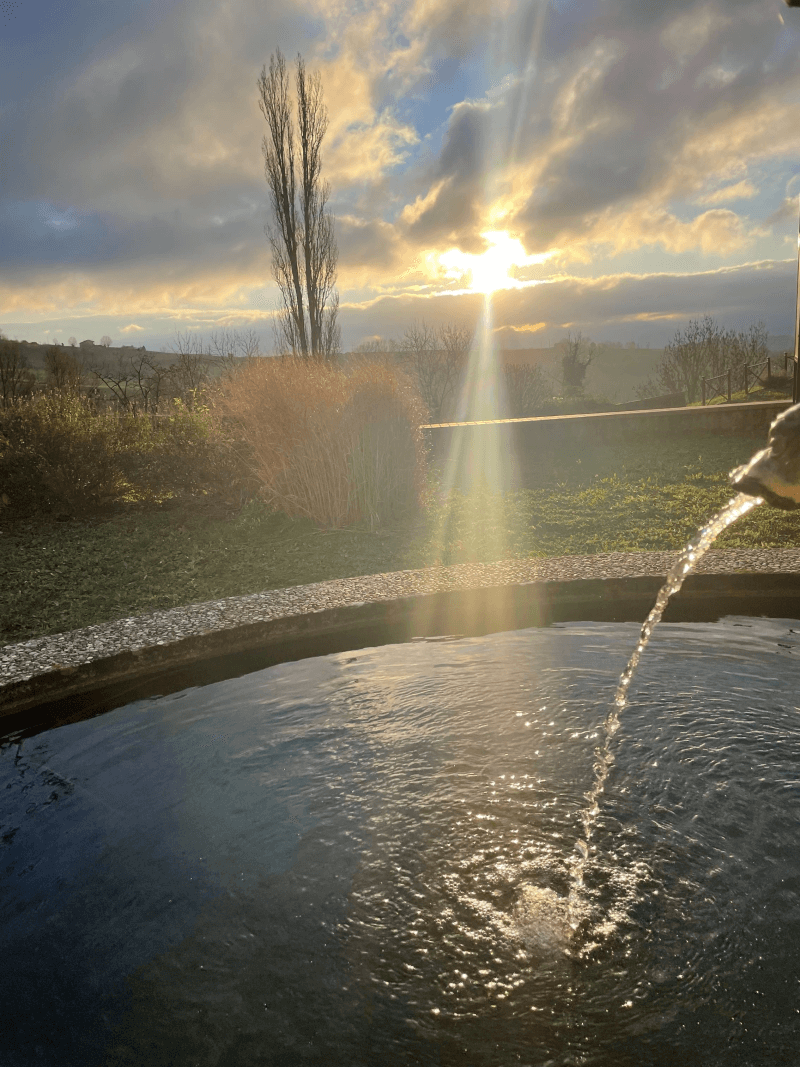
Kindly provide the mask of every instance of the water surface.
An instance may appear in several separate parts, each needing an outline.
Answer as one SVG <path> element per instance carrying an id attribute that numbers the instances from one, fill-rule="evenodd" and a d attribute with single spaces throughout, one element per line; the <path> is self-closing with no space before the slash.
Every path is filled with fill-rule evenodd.
<path id="1" fill-rule="evenodd" d="M 797 694 L 798 622 L 732 619 L 713 624 L 660 624 L 630 688 L 592 836 L 575 932 L 566 908 L 604 721 L 639 628 L 634 624 L 572 624 L 466 640 L 414 642 L 281 665 L 242 678 L 145 701 L 2 748 L 0 760 L 0 1002 L 5 1006 L 3 1064 L 298 1065 L 582 1064 L 621 1067 L 798 1063 L 800 1034 L 797 946 L 800 941 L 800 721 Z"/>

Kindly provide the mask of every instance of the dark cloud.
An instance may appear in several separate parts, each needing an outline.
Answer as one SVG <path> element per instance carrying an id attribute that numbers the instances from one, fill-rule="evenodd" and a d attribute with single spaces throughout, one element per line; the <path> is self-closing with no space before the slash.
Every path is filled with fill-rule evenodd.
<path id="1" fill-rule="evenodd" d="M 354 271 L 363 268 L 380 268 L 381 274 L 398 259 L 398 237 L 396 229 L 376 219 L 361 220 L 351 217 L 337 218 L 336 228 L 340 267 Z M 401 270 L 403 264 L 396 264 Z"/>
<path id="2" fill-rule="evenodd" d="M 727 326 L 738 329 L 763 320 L 772 334 L 791 333 L 794 324 L 795 262 L 773 261 L 696 274 L 609 275 L 595 279 L 567 278 L 524 289 L 498 292 L 493 299 L 493 320 L 504 332 L 505 341 L 517 327 L 517 347 L 538 346 L 572 328 L 599 339 L 635 338 L 661 347 L 691 320 L 708 314 Z M 424 318 L 433 325 L 453 321 L 474 327 L 482 311 L 483 297 L 472 294 L 460 296 L 403 296 L 381 299 L 366 306 L 345 308 L 341 322 L 349 343 L 355 344 L 364 336 L 399 337 L 412 320 Z M 524 332 L 522 328 L 540 325 L 536 332 Z"/>
<path id="3" fill-rule="evenodd" d="M 646 30 L 663 27 L 666 23 L 680 15 L 696 10 L 700 5 L 694 0 L 612 0 L 606 6 L 607 16 L 604 22 Z M 752 0 L 724 0 L 729 7 L 752 5 Z"/>
<path id="4" fill-rule="evenodd" d="M 640 323 L 645 331 L 648 323 L 686 320 L 708 314 L 736 328 L 764 319 L 773 333 L 785 333 L 793 320 L 797 264 L 791 262 L 769 261 L 706 272 L 689 274 L 664 273 L 639 276 L 631 275 L 607 276 L 594 279 L 570 278 L 546 283 L 529 289 L 498 293 L 494 302 L 496 319 L 511 326 L 542 322 L 553 326 L 572 323 L 584 330 L 612 329 L 628 322 Z"/>
<path id="5" fill-rule="evenodd" d="M 440 155 L 428 172 L 428 180 L 432 188 L 439 187 L 432 200 L 408 227 L 408 237 L 417 244 L 430 246 L 443 241 L 456 240 L 463 246 L 474 243 L 475 229 L 479 224 L 480 195 L 487 171 L 491 164 L 488 154 L 485 134 L 488 123 L 486 106 L 474 103 L 463 103 L 455 109 L 447 130 Z"/>
<path id="6" fill-rule="evenodd" d="M 0 205 L 0 267 L 10 273 L 18 267 L 72 266 L 76 268 L 116 264 L 132 268 L 138 264 L 167 261 L 194 261 L 213 254 L 221 265 L 233 258 L 235 248 L 247 247 L 251 258 L 268 246 L 264 236 L 261 249 L 252 240 L 253 227 L 266 218 L 266 209 L 261 213 L 251 205 L 226 197 L 223 202 L 184 210 L 160 208 L 148 216 L 122 216 L 109 212 L 82 211 L 68 206 L 60 207 L 43 200 L 6 201 Z"/>
<path id="7" fill-rule="evenodd" d="M 112 220 L 98 213 L 78 211 L 70 207 L 60 208 L 44 200 L 9 200 L 0 203 L 0 266 L 10 271 L 18 268 L 46 264 L 57 266 L 80 263 L 88 264 L 101 263 L 119 254 L 121 245 Z"/>

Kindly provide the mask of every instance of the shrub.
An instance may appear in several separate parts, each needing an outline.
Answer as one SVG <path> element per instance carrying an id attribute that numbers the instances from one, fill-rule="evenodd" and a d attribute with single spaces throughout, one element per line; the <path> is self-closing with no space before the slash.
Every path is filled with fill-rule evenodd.
<path id="1" fill-rule="evenodd" d="M 15 510 L 52 509 L 62 506 L 76 512 L 95 511 L 106 506 L 118 497 L 123 488 L 124 480 L 115 445 L 117 430 L 114 414 L 97 415 L 88 399 L 78 394 L 54 391 L 12 405 L 0 414 L 0 491 L 4 492 Z"/>
<path id="2" fill-rule="evenodd" d="M 385 363 L 368 362 L 354 367 L 348 376 L 351 396 L 344 420 L 351 428 L 351 449 L 348 459 L 351 498 L 359 517 L 367 519 L 372 526 L 400 517 L 422 503 L 427 486 L 425 448 L 421 426 L 426 421 L 427 411 L 421 397 L 408 379 Z"/>
<path id="3" fill-rule="evenodd" d="M 15 512 L 66 510 L 72 513 L 97 513 L 125 500 L 156 501 L 201 493 L 214 496 L 235 507 L 255 489 L 224 425 L 208 405 L 198 404 L 191 410 L 177 400 L 157 415 L 139 415 L 111 410 L 97 412 L 91 400 L 81 394 L 53 391 L 12 405 L 0 413 L 0 493 L 4 493 Z"/>
<path id="4" fill-rule="evenodd" d="M 303 516 L 332 528 L 363 520 L 379 524 L 421 501 L 425 483 L 425 454 L 421 427 L 427 414 L 418 393 L 404 375 L 381 362 L 363 361 L 345 369 L 326 363 L 288 357 L 252 361 L 221 386 L 216 407 L 237 429 L 263 498 L 271 507 L 292 517 Z"/>
<path id="5" fill-rule="evenodd" d="M 220 420 L 215 417 L 209 405 L 198 401 L 191 408 L 178 398 L 161 405 L 158 412 L 146 415 L 124 412 L 117 415 L 119 430 L 117 446 L 120 462 L 131 490 L 141 497 L 159 499 L 202 493 L 220 497 L 232 505 L 241 494 L 244 469 L 229 447 Z"/>
<path id="6" fill-rule="evenodd" d="M 19 398 L 28 395 L 32 392 L 35 381 L 34 373 L 28 368 L 27 360 L 20 348 L 19 342 L 7 339 L 0 332 L 0 407 L 9 407 Z"/>

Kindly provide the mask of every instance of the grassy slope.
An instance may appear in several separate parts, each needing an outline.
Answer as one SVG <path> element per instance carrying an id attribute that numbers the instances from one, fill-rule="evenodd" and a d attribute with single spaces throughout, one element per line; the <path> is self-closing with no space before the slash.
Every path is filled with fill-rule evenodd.
<path id="1" fill-rule="evenodd" d="M 727 396 L 715 398 L 707 402 L 707 406 L 715 406 L 731 403 L 746 403 L 776 400 L 790 400 L 792 395 L 792 388 L 791 381 L 787 380 L 781 388 L 760 386 L 752 389 L 746 394 L 743 389 L 736 391 L 732 391 L 730 403 L 727 399 Z M 701 406 L 703 401 L 697 401 L 687 406 Z"/>
<path id="2" fill-rule="evenodd" d="M 104 522 L 82 523 L 7 524 L 0 528 L 0 642 L 16 641 L 162 608 L 326 579 L 437 564 L 601 552 L 681 548 L 700 524 L 731 497 L 726 473 L 765 444 L 761 438 L 694 437 L 666 443 L 643 441 L 620 448 L 600 446 L 583 455 L 542 456 L 537 480 L 531 489 L 502 496 L 485 492 L 442 494 L 420 518 L 375 533 L 365 529 L 319 530 L 310 522 L 288 519 L 253 503 L 229 521 L 184 511 L 128 512 Z M 719 547 L 800 544 L 800 517 L 761 507 L 720 538 Z"/>

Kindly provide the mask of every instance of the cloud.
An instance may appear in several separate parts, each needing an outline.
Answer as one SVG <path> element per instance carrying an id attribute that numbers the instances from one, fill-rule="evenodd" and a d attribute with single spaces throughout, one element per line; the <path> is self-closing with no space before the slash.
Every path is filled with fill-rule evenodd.
<path id="1" fill-rule="evenodd" d="M 155 272 L 151 263 L 84 269 L 33 266 L 19 270 L 12 276 L 0 275 L 0 298 L 5 318 L 31 319 L 55 315 L 67 308 L 82 315 L 140 317 L 212 311 L 216 314 L 246 306 L 253 292 L 266 290 L 277 296 L 276 290 L 271 285 L 266 250 L 261 265 L 253 263 L 247 271 L 236 264 L 225 267 L 213 262 L 200 266 L 187 260 L 181 267 L 169 266 Z"/>
<path id="2" fill-rule="evenodd" d="M 366 284 L 378 285 L 401 274 L 408 266 L 408 250 L 394 226 L 377 219 L 364 219 L 353 216 L 342 216 L 337 219 L 337 239 L 339 251 L 339 286 L 358 288 Z"/>
<path id="3" fill-rule="evenodd" d="M 409 125 L 400 123 L 391 113 L 386 112 L 373 118 L 370 122 L 354 123 L 341 130 L 337 138 L 331 138 L 331 146 L 325 151 L 324 162 L 326 178 L 338 187 L 349 185 L 361 185 L 378 181 L 390 170 L 402 163 L 406 157 L 405 148 L 418 140 L 416 133 Z"/>
<path id="4" fill-rule="evenodd" d="M 587 245 L 607 244 L 617 253 L 636 250 L 644 246 L 660 245 L 668 253 L 682 253 L 699 248 L 704 254 L 726 256 L 747 247 L 762 231 L 761 227 L 749 228 L 736 213 L 727 209 L 712 209 L 686 221 L 662 208 L 649 207 L 643 202 L 625 213 L 609 211 L 590 228 L 585 238 Z"/>
<path id="5" fill-rule="evenodd" d="M 715 6 L 691 9 L 703 15 L 700 38 L 685 50 L 686 74 L 663 88 L 662 74 L 674 66 L 673 52 L 610 17 L 601 21 L 606 37 L 570 53 L 571 73 L 559 66 L 549 72 L 554 87 L 539 104 L 550 122 L 531 129 L 529 156 L 537 159 L 531 195 L 514 220 L 536 250 L 575 239 L 612 207 L 623 215 L 636 204 L 666 209 L 673 198 L 699 195 L 710 178 L 716 186 L 726 174 L 772 157 L 800 153 L 795 101 L 788 98 L 800 75 L 796 54 L 773 55 L 780 30 L 777 21 L 753 21 L 754 5 L 740 4 L 724 17 Z M 731 78 L 698 84 L 698 77 L 722 60 Z M 689 16 L 685 10 L 676 23 L 668 23 L 661 36 L 675 31 L 675 41 L 682 37 L 680 20 Z"/>
<path id="6" fill-rule="evenodd" d="M 557 249 L 586 261 L 588 241 L 600 244 L 605 255 L 656 246 L 671 253 L 695 250 L 704 255 L 731 256 L 748 247 L 766 232 L 758 220 L 696 210 L 759 195 L 751 172 L 767 160 L 800 155 L 800 138 L 793 95 L 800 80 L 800 66 L 792 50 L 778 48 L 781 28 L 777 20 L 765 18 L 761 3 L 645 4 L 621 3 L 589 6 L 595 17 L 567 27 L 563 8 L 551 6 L 545 44 L 533 63 L 478 99 L 466 100 L 452 109 L 442 131 L 441 146 L 433 158 L 419 160 L 406 171 L 405 181 L 415 192 L 400 208 L 396 221 L 409 243 L 421 252 L 450 244 L 469 252 L 480 251 L 482 230 L 504 228 L 522 237 L 529 252 Z M 723 64 L 726 78 L 702 84 L 703 75 Z M 661 76 L 676 69 L 677 59 L 686 69 L 666 85 Z"/>
<path id="7" fill-rule="evenodd" d="M 485 42 L 493 27 L 509 17 L 514 17 L 519 7 L 511 0 L 496 0 L 492 5 L 477 3 L 472 0 L 415 0 L 409 6 L 402 21 L 403 32 L 409 40 L 420 40 L 425 42 L 425 52 L 428 56 L 440 58 L 444 55 L 460 58 L 468 56 L 474 51 L 477 42 Z"/>
<path id="8" fill-rule="evenodd" d="M 427 192 L 405 207 L 399 219 L 411 243 L 422 247 L 455 242 L 467 252 L 484 246 L 478 235 L 482 228 L 481 194 L 485 174 L 489 167 L 488 146 L 485 135 L 489 105 L 483 102 L 465 102 L 454 108 L 447 128 L 440 154 L 429 170 Z"/>
<path id="9" fill-rule="evenodd" d="M 631 335 L 661 338 L 657 343 L 664 344 L 689 320 L 707 314 L 736 329 L 764 319 L 773 334 L 790 332 L 794 319 L 795 261 L 758 262 L 697 273 L 620 274 L 589 278 L 563 276 L 524 290 L 507 290 L 496 293 L 492 301 L 494 323 L 503 342 L 519 348 L 546 344 L 566 329 L 579 329 L 599 340 Z M 348 336 L 360 340 L 367 336 L 399 337 L 412 320 L 425 318 L 432 326 L 454 321 L 473 327 L 481 313 L 483 298 L 477 294 L 428 296 L 401 294 L 348 304 L 342 319 Z"/>
<path id="10" fill-rule="evenodd" d="M 742 199 L 750 199 L 758 195 L 758 189 L 750 180 L 743 180 L 697 197 L 697 203 L 705 205 L 716 205 L 722 203 L 726 203 Z"/>
<path id="11" fill-rule="evenodd" d="M 136 0 L 95 5 L 78 0 L 62 9 L 64 29 L 20 50 L 0 43 L 0 289 L 6 317 L 115 314 L 126 324 L 178 320 L 189 323 L 247 314 L 267 322 L 276 299 L 264 226 L 267 210 L 256 78 L 278 44 L 290 63 L 299 50 L 322 75 L 331 126 L 322 152 L 337 222 L 343 323 L 369 318 L 371 334 L 426 307 L 440 315 L 467 314 L 481 298 L 457 294 L 436 265 L 449 248 L 480 255 L 485 231 L 508 230 L 531 253 L 559 252 L 544 266 L 520 275 L 547 283 L 495 299 L 496 313 L 509 314 L 508 329 L 523 334 L 581 318 L 558 294 L 577 294 L 589 310 L 598 291 L 621 297 L 625 314 L 594 308 L 592 322 L 662 321 L 684 313 L 682 282 L 663 280 L 671 305 L 651 307 L 646 283 L 623 282 L 612 257 L 637 255 L 638 277 L 681 278 L 717 300 L 716 277 L 733 287 L 735 314 L 753 305 L 734 274 L 673 274 L 676 265 L 779 259 L 795 202 L 778 203 L 799 160 L 800 15 L 781 24 L 767 0 L 569 0 L 480 4 L 459 0 L 372 0 L 357 7 L 342 0 L 315 0 L 254 7 L 248 0 L 180 0 L 152 5 Z M 552 272 L 602 276 L 606 290 Z M 624 302 L 638 292 L 640 308 Z"/>
<path id="12" fill-rule="evenodd" d="M 798 217 L 798 197 L 786 197 L 781 204 L 765 221 L 765 226 L 781 226 L 789 220 L 795 222 Z"/>
<path id="13" fill-rule="evenodd" d="M 796 275 L 796 266 L 792 261 L 780 262 L 769 261 L 697 273 L 665 273 L 645 275 L 620 274 L 591 278 L 564 277 L 523 291 L 509 291 L 498 294 L 495 300 L 495 320 L 514 326 L 543 321 L 555 326 L 614 330 L 625 322 L 679 321 L 707 313 L 732 325 L 744 324 L 762 319 L 772 324 L 773 332 L 780 332 L 792 317 L 793 279 Z"/>

